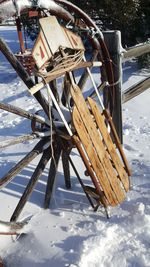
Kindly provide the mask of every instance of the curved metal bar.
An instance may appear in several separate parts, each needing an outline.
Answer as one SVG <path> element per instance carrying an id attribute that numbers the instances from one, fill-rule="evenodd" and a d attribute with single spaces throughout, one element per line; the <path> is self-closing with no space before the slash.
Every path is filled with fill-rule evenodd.
<path id="1" fill-rule="evenodd" d="M 87 26 L 92 27 L 94 27 L 97 32 L 98 35 L 99 33 L 99 35 L 103 40 L 103 35 L 99 28 L 97 26 L 89 16 L 83 11 L 79 8 L 73 4 L 65 0 L 54 0 L 55 2 L 59 4 L 63 4 L 69 8 L 69 11 L 71 11 L 75 12 L 80 16 L 83 18 L 87 25 Z"/>

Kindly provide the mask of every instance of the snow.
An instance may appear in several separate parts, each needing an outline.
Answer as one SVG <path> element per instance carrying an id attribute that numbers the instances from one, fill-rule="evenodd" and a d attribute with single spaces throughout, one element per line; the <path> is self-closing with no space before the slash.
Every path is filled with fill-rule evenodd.
<path id="1" fill-rule="evenodd" d="M 50 209 L 46 210 L 42 208 L 48 171 L 48 165 L 28 202 L 25 207 L 19 219 L 21 220 L 33 214 L 25 230 L 26 234 L 18 239 L 7 236 L 0 236 L 0 254 L 4 261 L 8 267 L 22 267 L 33 266 L 47 267 L 49 266 L 62 267 L 150 267 L 150 200 L 149 196 L 150 190 L 150 123 L 149 119 L 150 109 L 149 101 L 150 101 L 149 89 L 142 94 L 131 100 L 123 106 L 124 144 L 125 152 L 132 169 L 131 185 L 131 189 L 127 196 L 126 200 L 120 206 L 113 208 L 109 208 L 110 220 L 107 219 L 103 209 L 95 213 L 92 211 L 72 169 L 71 174 L 72 190 L 65 190 L 64 181 L 61 162 L 59 167 L 51 204 Z M 35 100 L 26 92 L 26 88 L 4 57 L 0 53 L 0 86 L 1 90 L 0 101 L 22 107 L 29 111 L 34 112 L 39 109 Z M 38 161 L 36 158 L 5 188 L 0 191 L 0 220 L 8 221 Z M 14 115 L 9 115 L 8 112 L 0 110 L 0 141 L 4 140 L 13 136 L 30 133 L 30 124 L 26 119 L 22 119 Z M 0 151 L 0 161 L 1 177 L 35 145 L 35 140 L 9 148 L 5 148 Z M 124 74 L 124 82 L 123 86 L 124 90 L 134 83 L 146 76 L 148 72 L 137 70 L 136 62 L 134 60 L 123 64 Z M 3 37 L 14 51 L 18 51 L 16 40 L 17 39 L 14 27 L 0 27 L 0 37 Z M 76 150 L 72 151 L 72 158 L 80 174 L 87 183 L 87 177 L 84 177 L 84 167 Z"/>

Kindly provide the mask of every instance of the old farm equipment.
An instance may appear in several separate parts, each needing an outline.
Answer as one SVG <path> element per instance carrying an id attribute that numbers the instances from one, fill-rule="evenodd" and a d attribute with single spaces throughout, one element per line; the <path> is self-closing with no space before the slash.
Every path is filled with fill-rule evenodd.
<path id="1" fill-rule="evenodd" d="M 107 206 L 114 206 L 122 202 L 125 198 L 126 193 L 129 189 L 129 180 L 130 172 L 129 167 L 110 115 L 113 111 L 114 93 L 114 83 L 112 67 L 112 63 L 101 32 L 90 18 L 82 11 L 74 5 L 67 1 L 63 0 L 57 0 L 48 2 L 38 1 L 31 4 L 31 1 L 26 1 L 26 7 L 19 3 L 22 1 L 14 1 L 16 5 L 12 9 L 13 16 L 17 15 L 20 20 L 17 24 L 18 34 L 21 46 L 21 59 L 13 54 L 2 39 L 0 39 L 0 49 L 14 68 L 20 77 L 27 86 L 28 90 L 35 98 L 41 106 L 42 110 L 36 114 L 30 113 L 21 108 L 4 103 L 0 103 L 0 108 L 25 118 L 31 120 L 31 135 L 27 135 L 16 138 L 9 142 L 2 144 L 1 148 L 9 145 L 13 145 L 22 141 L 37 138 L 37 144 L 29 153 L 0 179 L 0 187 L 3 188 L 36 157 L 41 153 L 41 158 L 32 175 L 11 217 L 11 221 L 17 220 L 24 206 L 34 189 L 48 162 L 50 161 L 50 165 L 45 194 L 44 208 L 49 207 L 54 182 L 60 157 L 62 158 L 65 182 L 67 188 L 71 187 L 70 173 L 69 166 L 71 165 L 92 207 L 96 210 L 100 205 L 104 207 L 107 213 Z M 39 33 L 31 53 L 24 50 L 23 39 L 21 31 L 21 15 L 30 11 L 36 11 L 38 15 L 40 28 Z M 91 182 L 90 186 L 84 184 L 71 157 L 71 150 L 76 147 L 85 166 L 85 172 Z M 4 9 L 6 3 L 12 5 L 9 1 L 3 1 L 2 6 Z M 103 103 L 102 91 L 105 95 L 105 107 Z M 31 72 L 36 78 L 34 82 L 31 76 Z M 95 69 L 98 74 L 96 80 L 94 73 Z M 96 97 L 98 104 L 92 99 Z M 26 57 L 31 58 L 28 61 Z"/>

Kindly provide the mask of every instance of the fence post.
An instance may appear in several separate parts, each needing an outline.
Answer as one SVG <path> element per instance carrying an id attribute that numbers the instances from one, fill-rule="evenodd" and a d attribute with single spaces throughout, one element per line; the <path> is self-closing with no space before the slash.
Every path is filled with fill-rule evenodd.
<path id="1" fill-rule="evenodd" d="M 122 122 L 122 76 L 122 67 L 121 52 L 122 48 L 121 41 L 121 32 L 119 31 L 105 31 L 107 32 L 103 32 L 105 41 L 110 54 L 110 58 L 112 59 L 113 63 L 114 80 L 116 84 L 115 85 L 115 95 L 114 104 L 113 121 L 121 143 L 123 143 L 123 139 Z"/>

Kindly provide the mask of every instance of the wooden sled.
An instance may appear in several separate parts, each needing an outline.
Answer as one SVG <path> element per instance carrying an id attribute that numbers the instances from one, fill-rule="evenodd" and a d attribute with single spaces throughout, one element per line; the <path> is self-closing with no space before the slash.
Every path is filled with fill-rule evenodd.
<path id="1" fill-rule="evenodd" d="M 88 98 L 86 103 L 85 101 L 79 87 L 74 84 L 71 88 L 71 94 L 73 98 L 75 105 L 72 115 L 74 127 L 77 133 L 73 136 L 74 142 L 81 156 L 86 167 L 88 173 L 93 183 L 94 187 L 90 188 L 85 186 L 84 189 L 88 194 L 90 196 L 96 200 L 97 204 L 95 208 L 96 210 L 101 203 L 106 209 L 108 205 L 115 206 L 124 201 L 126 193 L 129 189 L 129 176 L 131 175 L 129 167 L 121 145 L 110 116 L 108 112 L 105 110 L 101 112 L 95 101 L 90 98 Z M 110 126 L 111 130 L 111 136 L 109 133 L 107 128 L 106 123 Z M 112 141 L 113 139 L 115 143 Z"/>

